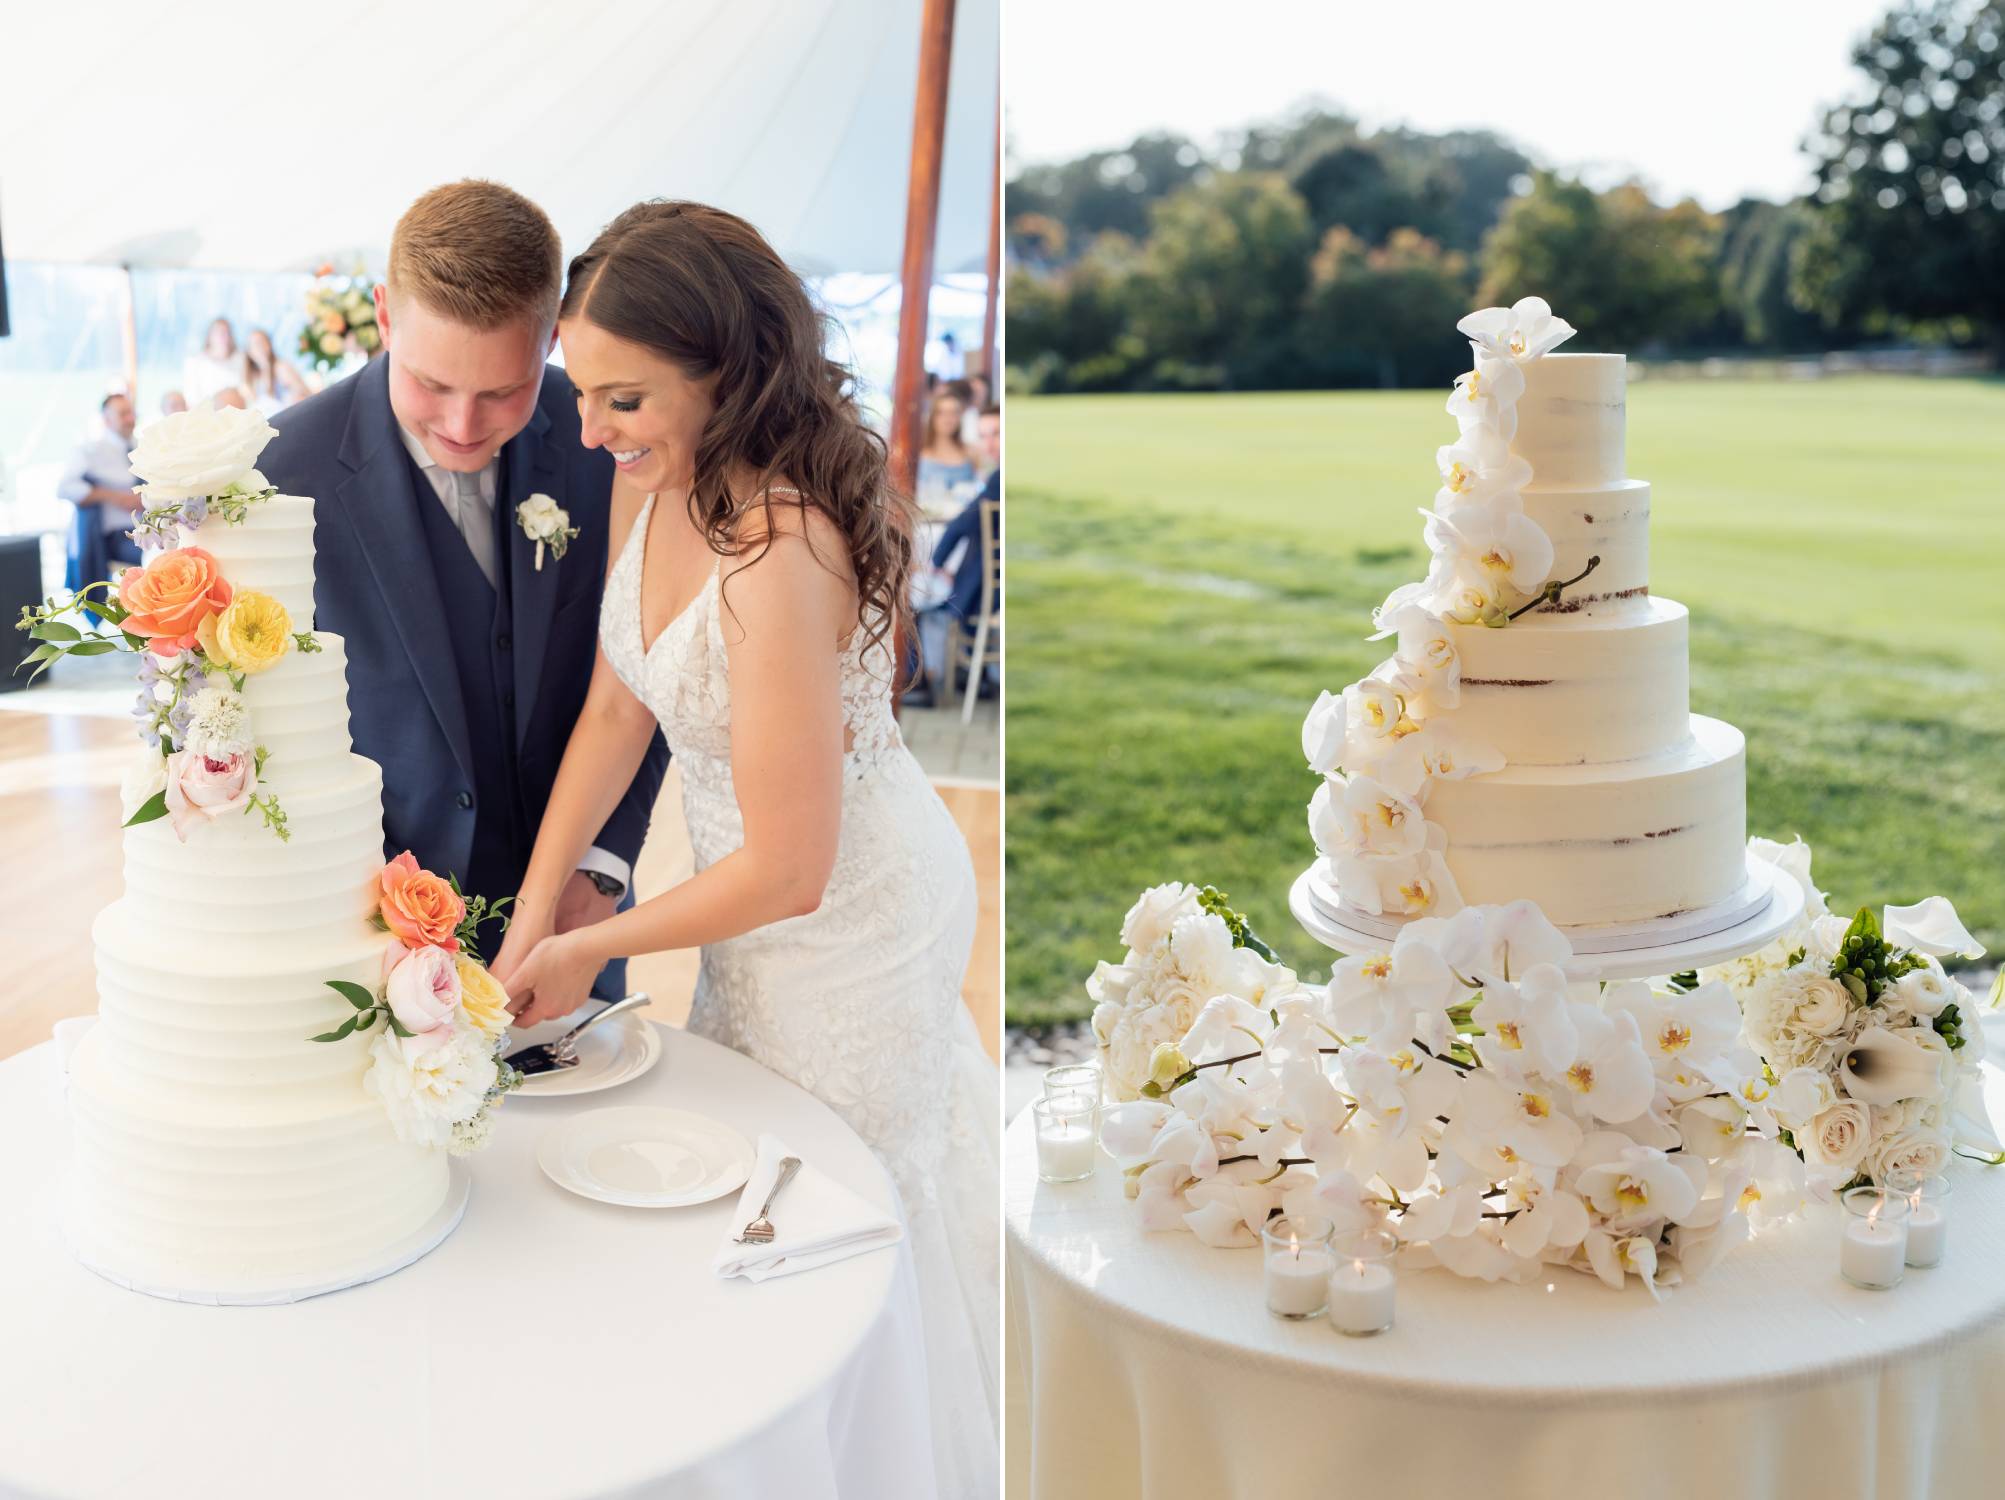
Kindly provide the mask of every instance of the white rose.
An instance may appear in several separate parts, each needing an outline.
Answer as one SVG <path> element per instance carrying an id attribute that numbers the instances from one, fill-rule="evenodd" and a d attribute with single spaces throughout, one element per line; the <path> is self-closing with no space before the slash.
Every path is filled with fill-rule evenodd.
<path id="1" fill-rule="evenodd" d="M 250 409 L 225 407 L 196 409 L 162 418 L 140 430 L 129 460 L 132 471 L 144 483 L 149 504 L 213 496 L 252 473 L 259 453 L 276 433 L 261 413 Z"/>
<path id="2" fill-rule="evenodd" d="M 1874 1181 L 1884 1184 L 1897 1175 L 1924 1178 L 1939 1175 L 1950 1159 L 1950 1142 L 1941 1131 L 1917 1127 L 1902 1127 L 1888 1132 L 1874 1141 L 1861 1166 Z"/>
<path id="3" fill-rule="evenodd" d="M 1128 949 L 1140 954 L 1148 954 L 1166 937 L 1177 919 L 1200 911 L 1197 888 L 1179 883 L 1171 883 L 1152 888 L 1144 892 L 1125 917 L 1120 937 Z"/>
<path id="4" fill-rule="evenodd" d="M 1893 983 L 1891 999 L 1915 1016 L 1932 1018 L 1940 1014 L 1947 1005 L 1958 998 L 1959 985 L 1949 979 L 1938 960 L 1928 957 L 1925 967 L 1904 975 Z"/>
<path id="5" fill-rule="evenodd" d="M 123 817 L 129 819 L 153 797 L 165 791 L 167 760 L 157 750 L 143 749 L 130 762 L 121 784 L 121 802 Z"/>
<path id="6" fill-rule="evenodd" d="M 1807 1159 L 1818 1164 L 1850 1171 L 1858 1165 L 1869 1144 L 1870 1120 L 1866 1107 L 1853 1100 L 1844 1100 L 1831 1105 L 1812 1119 L 1807 1130 L 1796 1136 L 1797 1144 Z"/>
<path id="7" fill-rule="evenodd" d="M 531 539 L 552 539 L 568 525 L 568 516 L 550 495 L 535 492 L 518 506 L 518 516 L 525 531 Z"/>

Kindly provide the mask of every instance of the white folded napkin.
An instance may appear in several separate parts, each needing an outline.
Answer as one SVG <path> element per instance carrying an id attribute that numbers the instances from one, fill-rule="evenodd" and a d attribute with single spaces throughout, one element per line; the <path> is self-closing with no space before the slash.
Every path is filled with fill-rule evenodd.
<path id="1" fill-rule="evenodd" d="M 805 1160 L 768 1213 L 777 1235 L 765 1245 L 739 1243 L 733 1238 L 755 1218 L 777 1175 L 780 1159 L 794 1153 L 772 1134 L 761 1134 L 757 1144 L 757 1160 L 736 1207 L 713 1268 L 720 1277 L 743 1276 L 755 1282 L 818 1267 L 899 1242 L 903 1232 L 900 1222 L 880 1211 Z"/>

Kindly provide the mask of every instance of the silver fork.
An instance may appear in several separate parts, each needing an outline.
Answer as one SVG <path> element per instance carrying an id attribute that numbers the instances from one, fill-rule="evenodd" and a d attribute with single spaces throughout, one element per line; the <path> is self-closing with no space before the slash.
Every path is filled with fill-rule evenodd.
<path id="1" fill-rule="evenodd" d="M 774 1239 L 776 1230 L 767 1214 L 780 1192 L 800 1168 L 801 1162 L 798 1157 L 786 1156 L 780 1163 L 776 1179 L 756 1217 L 735 1239 L 738 1243 L 767 1244 Z"/>

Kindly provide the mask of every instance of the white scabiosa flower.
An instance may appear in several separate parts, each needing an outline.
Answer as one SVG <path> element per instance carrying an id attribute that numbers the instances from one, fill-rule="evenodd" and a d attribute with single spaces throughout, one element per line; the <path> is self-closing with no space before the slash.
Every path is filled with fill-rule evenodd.
<path id="1" fill-rule="evenodd" d="M 207 687 L 196 694 L 190 702 L 188 728 L 184 748 L 214 758 L 245 754 L 250 751 L 248 717 L 243 698 L 229 687 Z"/>

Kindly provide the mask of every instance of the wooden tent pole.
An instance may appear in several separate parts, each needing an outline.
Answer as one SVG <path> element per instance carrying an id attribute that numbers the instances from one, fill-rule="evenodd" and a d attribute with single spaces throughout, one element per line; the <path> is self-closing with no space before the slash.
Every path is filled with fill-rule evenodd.
<path id="1" fill-rule="evenodd" d="M 982 372 L 989 378 L 992 401 L 1000 398 L 1000 384 L 996 345 L 999 286 L 1001 272 L 1002 218 L 1003 206 L 1001 85 L 998 77 L 996 118 L 986 275 L 986 296 L 981 361 Z"/>
<path id="2" fill-rule="evenodd" d="M 924 387 L 924 360 L 939 200 L 955 4 L 953 0 L 924 0 L 911 152 L 901 283 L 900 325 L 890 435 L 892 479 L 910 495 L 916 487 L 917 459 L 924 440 L 918 431 Z"/>
<path id="3" fill-rule="evenodd" d="M 138 359 L 136 317 L 136 295 L 132 267 L 128 264 L 122 264 L 121 328 L 125 375 L 125 392 L 137 414 L 139 399 L 138 385 Z"/>

